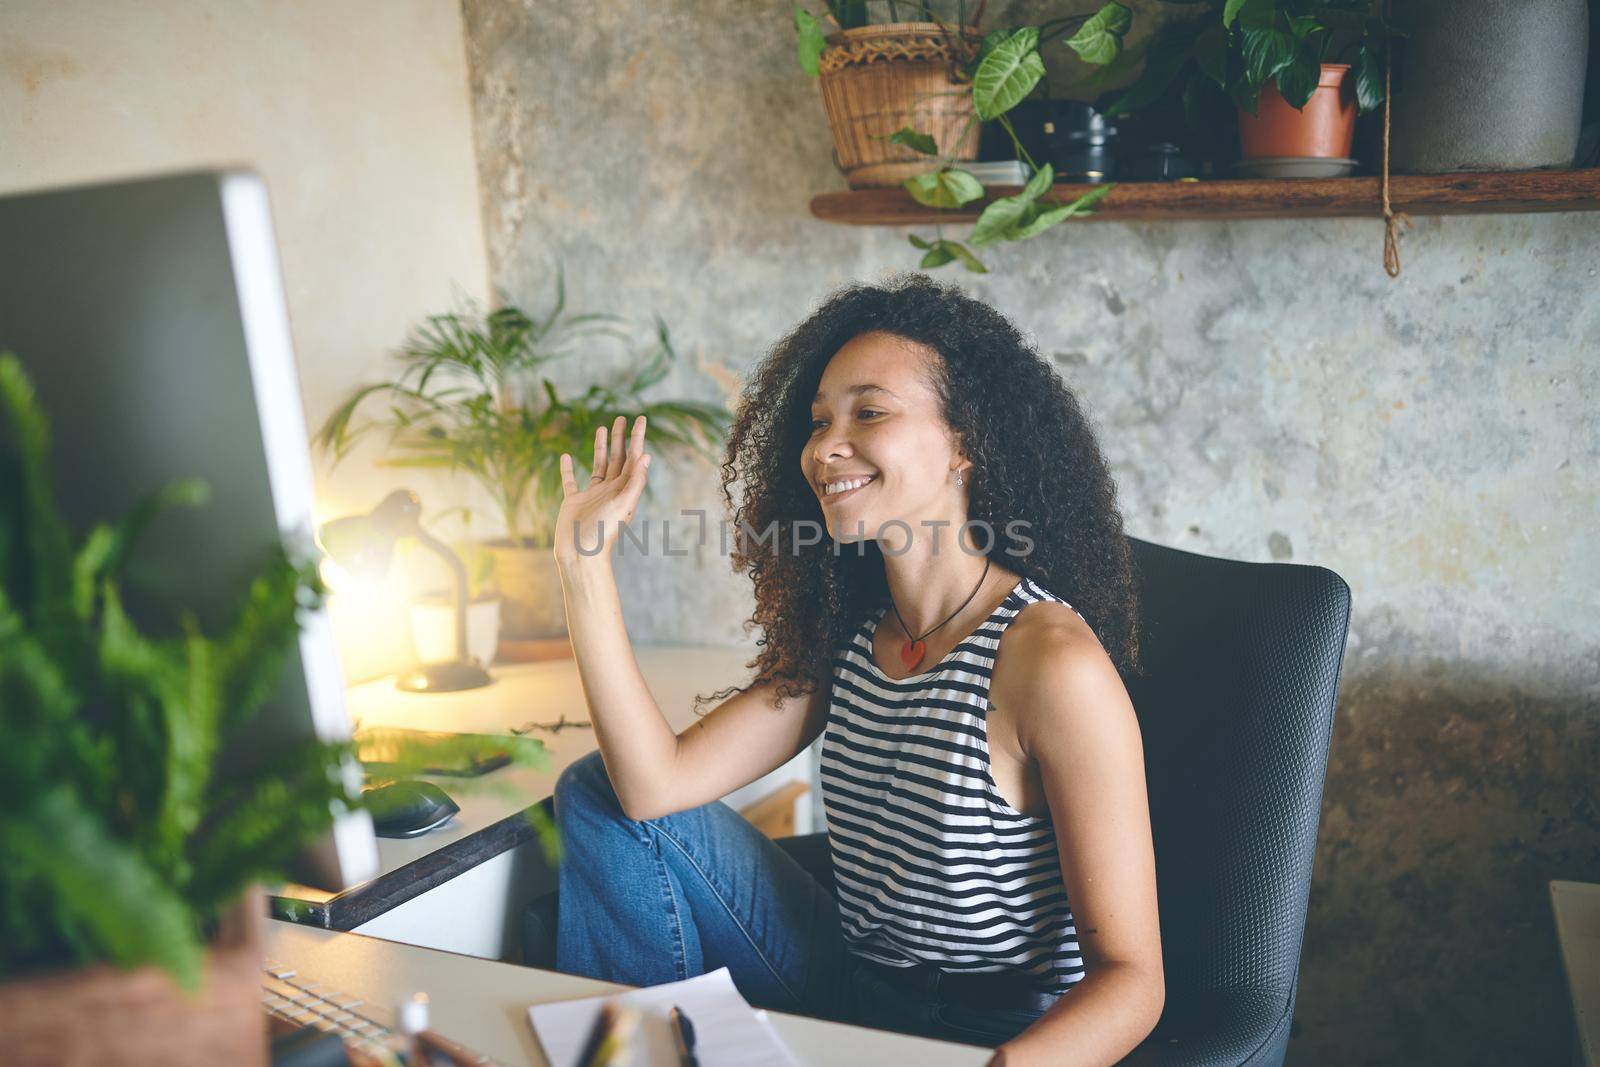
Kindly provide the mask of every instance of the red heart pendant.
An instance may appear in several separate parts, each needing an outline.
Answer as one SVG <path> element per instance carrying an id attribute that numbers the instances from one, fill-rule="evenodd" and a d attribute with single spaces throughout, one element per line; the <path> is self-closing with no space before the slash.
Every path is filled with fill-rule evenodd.
<path id="1" fill-rule="evenodd" d="M 904 644 L 899 654 L 907 670 L 915 669 L 921 662 L 925 654 L 926 648 L 925 643 L 920 640 Z"/>

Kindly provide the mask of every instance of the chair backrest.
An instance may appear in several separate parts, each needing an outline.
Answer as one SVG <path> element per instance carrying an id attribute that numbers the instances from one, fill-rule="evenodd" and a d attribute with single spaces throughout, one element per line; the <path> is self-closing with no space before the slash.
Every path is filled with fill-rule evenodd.
<path id="1" fill-rule="evenodd" d="M 1158 880 L 1168 1004 L 1157 1033 L 1171 1037 L 1215 1031 L 1221 1014 L 1237 1013 L 1226 1002 L 1246 994 L 1287 1033 L 1287 1013 L 1293 1003 L 1338 681 L 1349 623 L 1350 590 L 1330 569 L 1304 565 L 1247 563 L 1208 557 L 1131 539 L 1142 599 L 1144 673 L 1128 684 L 1143 732 Z"/>

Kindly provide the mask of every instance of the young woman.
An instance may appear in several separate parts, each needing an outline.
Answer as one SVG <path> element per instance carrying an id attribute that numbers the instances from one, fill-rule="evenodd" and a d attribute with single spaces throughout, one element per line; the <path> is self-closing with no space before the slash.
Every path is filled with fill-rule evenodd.
<path id="1" fill-rule="evenodd" d="M 1114 1064 L 1154 1028 L 1164 1000 L 1154 867 L 1139 728 L 1119 672 L 1137 669 L 1138 631 L 1130 560 L 1107 466 L 1076 400 L 1016 329 L 992 308 L 920 275 L 838 291 L 775 347 L 746 386 L 722 469 L 722 489 L 735 521 L 734 565 L 751 574 L 763 640 L 754 681 L 675 736 L 645 686 L 630 646 L 609 561 L 619 527 L 632 518 L 649 470 L 644 419 L 597 433 L 590 485 L 580 488 L 565 454 L 557 543 L 571 638 L 601 750 L 563 773 L 554 802 L 567 853 L 560 877 L 559 969 L 638 985 L 669 981 L 727 965 L 747 998 L 761 1006 L 998 1047 L 993 1064 Z M 819 736 L 836 898 L 718 798 L 784 764 Z"/>

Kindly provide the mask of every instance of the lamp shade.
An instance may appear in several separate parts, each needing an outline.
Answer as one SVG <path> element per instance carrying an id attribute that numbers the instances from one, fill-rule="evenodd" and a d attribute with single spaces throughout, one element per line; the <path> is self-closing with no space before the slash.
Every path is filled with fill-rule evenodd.
<path id="1" fill-rule="evenodd" d="M 385 575 L 392 560 L 396 543 L 402 537 L 414 535 L 420 530 L 420 499 L 410 490 L 397 490 L 389 494 L 370 514 L 336 519 L 322 526 L 318 540 L 329 557 L 349 574 L 364 580 L 378 580 Z"/>
<path id="2" fill-rule="evenodd" d="M 389 494 L 370 514 L 336 519 L 320 528 L 318 539 L 324 552 L 347 573 L 365 580 L 382 579 L 390 565 L 396 542 L 403 537 L 415 537 L 425 548 L 437 554 L 451 569 L 455 587 L 455 660 L 424 664 L 414 671 L 400 675 L 396 687 L 409 692 L 453 692 L 485 686 L 493 680 L 485 668 L 467 656 L 466 620 L 468 575 L 459 555 L 424 529 L 420 521 L 421 507 L 419 498 L 410 490 L 397 490 Z"/>

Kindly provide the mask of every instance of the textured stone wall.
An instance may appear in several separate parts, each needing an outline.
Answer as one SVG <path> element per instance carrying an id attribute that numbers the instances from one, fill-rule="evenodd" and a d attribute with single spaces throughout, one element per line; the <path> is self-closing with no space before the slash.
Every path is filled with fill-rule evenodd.
<path id="1" fill-rule="evenodd" d="M 1552 877 L 1600 881 L 1600 549 L 1600 441 L 1595 412 L 1600 390 L 1600 214 L 1421 219 L 1403 241 L 1404 277 L 1384 276 L 1376 220 L 1081 224 L 990 255 L 988 277 L 946 273 L 1021 323 L 1095 414 L 1132 533 L 1155 541 L 1234 558 L 1314 562 L 1338 570 L 1354 589 L 1354 618 L 1330 767 L 1291 1057 L 1294 1064 L 1560 1062 L 1570 1026 L 1545 885 Z M 668 387 L 730 402 L 749 367 L 833 287 L 915 264 L 903 230 L 830 226 L 809 217 L 810 196 L 841 187 L 816 87 L 797 72 L 784 4 L 611 0 L 574 16 L 566 5 L 470 0 L 465 4 L 487 237 L 494 281 L 511 299 L 541 305 L 559 259 L 577 305 L 668 318 L 685 356 Z M 711 541 L 707 549 L 624 564 L 627 621 L 636 640 L 743 641 L 750 595 Z M 657 464 L 649 517 L 718 504 L 710 467 Z M 693 542 L 694 520 L 676 519 L 678 543 Z"/>

